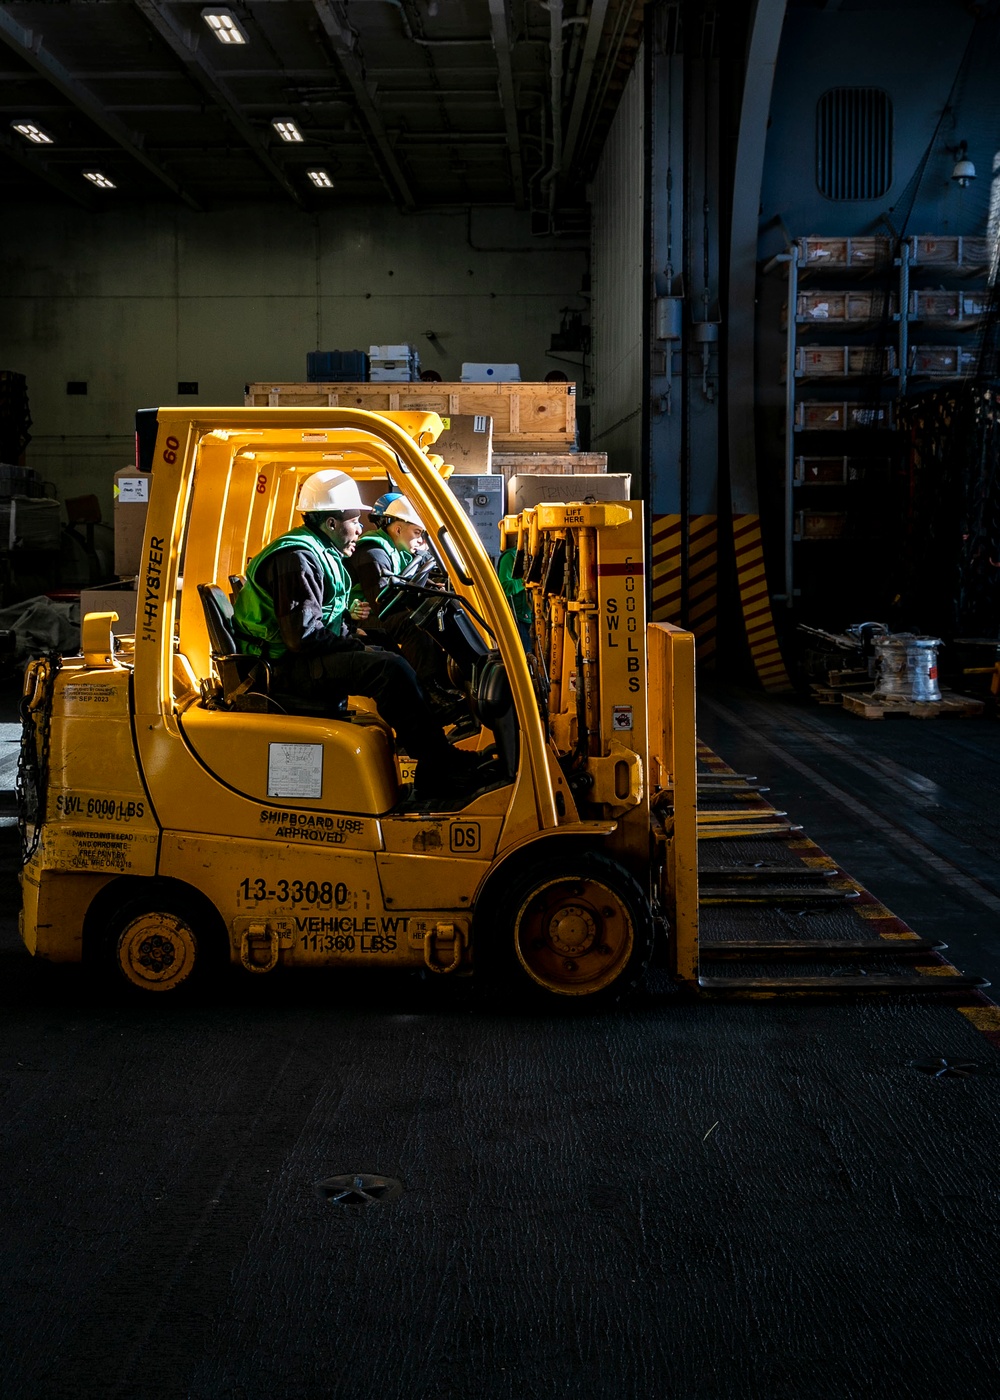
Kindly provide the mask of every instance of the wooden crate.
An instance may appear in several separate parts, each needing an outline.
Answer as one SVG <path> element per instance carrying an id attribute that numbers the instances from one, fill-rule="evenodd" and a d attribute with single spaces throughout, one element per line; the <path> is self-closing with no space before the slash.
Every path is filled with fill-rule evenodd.
<path id="1" fill-rule="evenodd" d="M 893 425 L 893 407 L 890 402 L 873 406 L 854 402 L 800 400 L 796 405 L 795 428 L 804 431 L 829 431 L 840 432 L 852 429 L 891 429 Z"/>
<path id="2" fill-rule="evenodd" d="M 919 290 L 911 293 L 910 316 L 929 325 L 950 326 L 976 326 L 987 309 L 988 294 L 984 291 L 976 293 L 936 289 L 927 291 Z"/>
<path id="3" fill-rule="evenodd" d="M 808 269 L 830 268 L 845 269 L 871 269 L 887 260 L 889 255 L 889 239 L 883 236 L 826 238 L 819 236 L 811 236 L 800 240 L 801 264 Z"/>
<path id="4" fill-rule="evenodd" d="M 797 378 L 845 378 L 866 376 L 876 353 L 867 347 L 838 345 L 834 346 L 801 346 L 796 349 L 795 372 Z M 881 352 L 881 373 L 891 372 L 895 367 L 895 351 L 890 347 Z"/>
<path id="5" fill-rule="evenodd" d="M 889 296 L 887 308 L 885 296 L 878 293 L 859 291 L 808 291 L 797 294 L 797 320 L 804 324 L 834 325 L 863 324 L 879 319 L 885 313 L 890 315 L 896 312 L 896 300 L 894 296 Z"/>
<path id="6" fill-rule="evenodd" d="M 493 452 L 516 451 L 564 452 L 574 443 L 576 434 L 576 385 L 564 383 L 433 383 L 419 381 L 411 382 L 345 384 L 278 383 L 263 382 L 246 385 L 245 403 L 250 406 L 311 407 L 355 407 L 373 411 L 434 411 L 442 415 L 485 415 L 493 418 Z"/>
<path id="7" fill-rule="evenodd" d="M 980 237 L 929 235 L 918 235 L 910 239 L 910 265 L 971 270 L 984 268 L 990 265 L 990 251 L 988 239 Z"/>
<path id="8" fill-rule="evenodd" d="M 949 379 L 960 378 L 973 373 L 976 369 L 977 353 L 975 349 L 957 346 L 923 346 L 913 345 L 909 353 L 909 372 L 914 377 L 929 377 L 937 379 Z"/>
<path id="9" fill-rule="evenodd" d="M 795 460 L 795 483 L 802 485 L 843 484 L 863 479 L 868 468 L 874 464 L 884 465 L 884 459 L 854 456 L 797 456 Z"/>
<path id="10" fill-rule="evenodd" d="M 895 425 L 894 420 L 894 409 L 892 403 L 886 403 L 875 405 L 848 402 L 845 406 L 846 410 L 846 427 L 852 429 L 893 429 Z"/>
<path id="11" fill-rule="evenodd" d="M 795 468 L 794 479 L 797 484 L 844 484 L 847 480 L 847 464 L 849 459 L 844 456 L 829 457 L 799 456 L 795 458 Z"/>
<path id="12" fill-rule="evenodd" d="M 795 537 L 804 540 L 831 540 L 841 538 L 846 530 L 847 516 L 845 512 L 822 511 L 798 511 L 795 517 Z"/>

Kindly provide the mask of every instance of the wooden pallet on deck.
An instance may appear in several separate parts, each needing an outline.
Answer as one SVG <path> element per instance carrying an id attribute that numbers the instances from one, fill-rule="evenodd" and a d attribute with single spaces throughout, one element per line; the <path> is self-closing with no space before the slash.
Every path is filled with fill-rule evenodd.
<path id="1" fill-rule="evenodd" d="M 919 719 L 927 719 L 939 717 L 972 717 L 980 715 L 985 708 L 983 702 L 969 697 L 943 693 L 941 701 L 932 702 L 918 702 L 901 699 L 876 699 L 873 693 L 852 694 L 845 691 L 842 699 L 843 709 L 865 719 L 881 719 L 887 716 L 904 715 Z"/>

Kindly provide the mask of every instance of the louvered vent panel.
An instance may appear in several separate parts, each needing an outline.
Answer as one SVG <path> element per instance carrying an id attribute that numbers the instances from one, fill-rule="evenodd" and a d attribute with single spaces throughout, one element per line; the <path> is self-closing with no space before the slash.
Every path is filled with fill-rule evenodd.
<path id="1" fill-rule="evenodd" d="M 820 98 L 817 109 L 816 144 L 817 183 L 821 193 L 830 199 L 855 201 L 875 199 L 885 194 L 892 182 L 892 105 L 887 93 L 878 88 L 839 88 L 828 91 Z"/>

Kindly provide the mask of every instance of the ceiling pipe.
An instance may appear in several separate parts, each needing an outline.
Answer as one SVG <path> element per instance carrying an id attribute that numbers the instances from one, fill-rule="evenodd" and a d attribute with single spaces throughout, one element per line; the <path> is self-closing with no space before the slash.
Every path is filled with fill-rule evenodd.
<path id="1" fill-rule="evenodd" d="M 563 0 L 547 0 L 544 7 L 549 10 L 550 22 L 550 62 L 552 149 L 552 164 L 541 180 L 541 188 L 548 193 L 550 231 L 554 218 L 556 199 L 556 182 L 561 172 L 563 145 L 562 108 L 563 52 Z"/>
<path id="2" fill-rule="evenodd" d="M 380 114 L 375 105 L 364 66 L 356 49 L 357 37 L 348 20 L 346 10 L 339 0 L 313 0 L 314 9 L 351 87 L 364 134 L 388 191 L 405 212 L 416 209 L 416 199 L 394 151 Z"/>
<path id="3" fill-rule="evenodd" d="M 491 37 L 480 37 L 437 39 L 426 39 L 418 36 L 413 32 L 403 0 L 381 0 L 382 3 L 390 4 L 400 12 L 404 31 L 410 41 L 420 46 L 429 48 L 480 45 L 492 45 L 493 41 Z"/>
<path id="4" fill-rule="evenodd" d="M 577 141 L 587 105 L 593 71 L 596 63 L 608 8 L 609 0 L 594 0 L 591 12 L 579 70 L 575 86 L 574 98 L 568 125 L 562 161 L 563 169 L 569 169 L 575 153 Z"/>
<path id="5" fill-rule="evenodd" d="M 499 92 L 504 119 L 507 140 L 515 207 L 522 210 L 526 202 L 525 182 L 512 67 L 510 29 L 508 10 L 508 0 L 488 0 L 491 20 L 492 40 L 497 62 Z"/>

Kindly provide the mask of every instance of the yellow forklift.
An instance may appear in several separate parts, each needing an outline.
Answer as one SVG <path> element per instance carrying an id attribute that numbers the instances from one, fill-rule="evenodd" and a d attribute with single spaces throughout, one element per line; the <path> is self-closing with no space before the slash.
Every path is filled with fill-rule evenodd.
<path id="1" fill-rule="evenodd" d="M 103 961 L 132 988 L 161 993 L 192 985 L 204 970 L 228 962 L 259 976 L 283 967 L 426 969 L 445 976 L 475 971 L 496 986 L 588 1004 L 616 998 L 639 982 L 658 943 L 673 978 L 696 982 L 698 899 L 693 638 L 680 628 L 646 621 L 643 504 L 542 505 L 505 524 L 535 611 L 536 646 L 527 654 L 493 565 L 446 480 L 448 469 L 431 450 L 443 427 L 436 414 L 377 414 L 351 409 L 166 408 L 137 414 L 137 465 L 150 482 L 134 636 L 114 635 L 114 613 L 90 613 L 82 621 L 82 655 L 33 660 L 25 676 L 20 801 L 24 845 L 22 935 L 29 952 L 52 962 Z M 435 592 L 410 584 L 413 617 L 445 647 L 452 683 L 464 693 L 468 713 L 449 734 L 458 747 L 482 754 L 488 783 L 464 799 L 417 801 L 408 780 L 412 766 L 368 700 L 352 696 L 343 713 L 315 713 L 276 691 L 266 664 L 240 654 L 231 634 L 231 597 L 252 556 L 295 524 L 298 489 L 305 476 L 329 466 L 365 484 L 392 482 L 417 508 L 448 582 Z"/>

